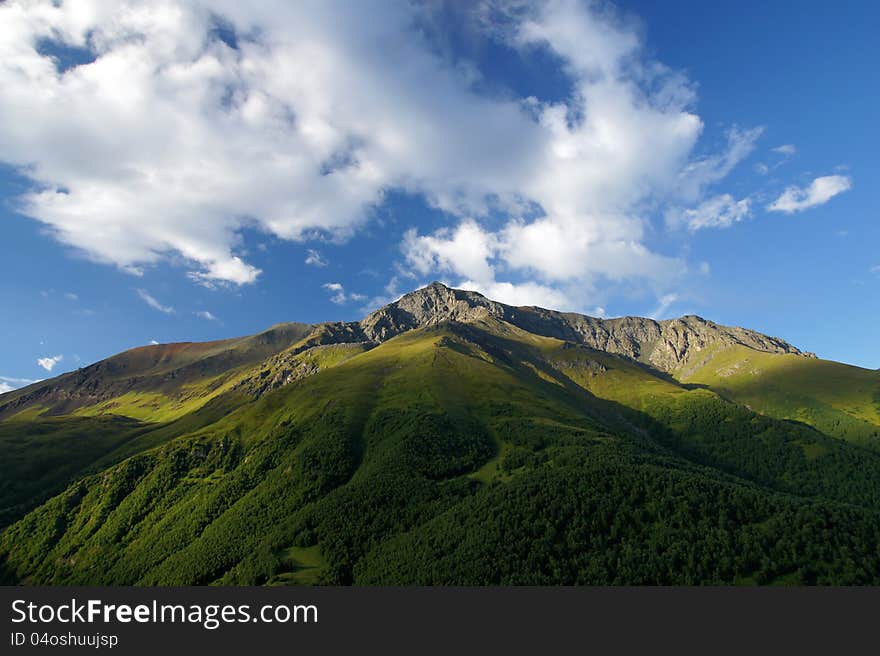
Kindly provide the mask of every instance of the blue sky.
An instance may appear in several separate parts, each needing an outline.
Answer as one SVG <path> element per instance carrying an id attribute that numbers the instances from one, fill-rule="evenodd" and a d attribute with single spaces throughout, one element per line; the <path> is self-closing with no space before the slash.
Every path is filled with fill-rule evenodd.
<path id="1" fill-rule="evenodd" d="M 147 11 L 123 12 L 121 3 L 6 4 L 0 8 L 0 245 L 0 390 L 53 375 L 150 341 L 208 340 L 256 332 L 278 322 L 352 319 L 433 279 L 472 288 L 505 302 L 542 305 L 606 316 L 634 314 L 666 318 L 689 313 L 774 334 L 823 357 L 880 368 L 880 218 L 878 214 L 878 47 L 871 29 L 880 18 L 876 3 L 753 3 L 658 2 L 439 3 L 330 6 L 326 3 L 168 3 Z"/>

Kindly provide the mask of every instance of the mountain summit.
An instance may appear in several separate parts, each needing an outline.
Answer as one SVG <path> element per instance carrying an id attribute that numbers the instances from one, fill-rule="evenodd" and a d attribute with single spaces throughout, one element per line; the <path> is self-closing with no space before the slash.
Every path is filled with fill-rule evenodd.
<path id="1" fill-rule="evenodd" d="M 432 283 L 354 322 L 277 325 L 257 335 L 215 342 L 144 346 L 0 397 L 0 583 L 185 585 L 192 584 L 417 584 L 880 583 L 880 373 L 818 359 L 779 339 L 690 316 L 663 321 L 634 317 L 608 319 L 498 303 L 478 294 Z"/>
<path id="2" fill-rule="evenodd" d="M 314 325 L 282 323 L 254 336 L 200 344 L 188 343 L 148 346 L 133 349 L 88 367 L 0 396 L 0 420 L 39 404 L 46 415 L 70 413 L 87 406 L 101 408 L 100 413 L 123 409 L 117 399 L 144 392 L 179 397 L 173 409 L 157 403 L 155 412 L 136 412 L 137 418 L 171 418 L 228 389 L 220 381 L 235 379 L 234 389 L 264 392 L 317 372 L 323 365 L 312 361 L 303 366 L 303 353 L 318 347 L 338 346 L 353 353 L 375 346 L 403 333 L 448 322 L 467 324 L 495 320 L 539 336 L 552 338 L 632 359 L 666 373 L 687 377 L 708 364 L 720 352 L 735 346 L 757 352 L 815 358 L 814 354 L 801 351 L 784 340 L 742 328 L 722 326 L 696 316 L 660 321 L 638 317 L 604 319 L 530 306 L 516 307 L 493 301 L 476 292 L 450 288 L 435 281 L 371 313 L 360 322 L 332 322 Z M 206 390 L 200 385 L 209 379 L 213 381 Z M 251 375 L 237 376 L 239 370 L 251 371 Z M 180 394 L 182 386 L 190 386 L 187 392 Z"/>
<path id="3" fill-rule="evenodd" d="M 676 319 L 659 321 L 638 317 L 604 319 L 573 313 L 565 313 L 532 306 L 514 307 L 493 301 L 476 292 L 453 289 L 438 282 L 433 282 L 376 311 L 359 323 L 370 340 L 381 341 L 404 331 L 429 326 L 445 321 L 471 322 L 490 316 L 537 334 L 578 343 L 595 349 L 626 356 L 652 365 L 665 372 L 671 372 L 690 362 L 708 349 L 736 345 L 768 353 L 785 353 L 815 358 L 813 353 L 804 352 L 783 340 L 742 328 L 722 326 L 693 315 Z"/>
<path id="4" fill-rule="evenodd" d="M 378 342 L 405 331 L 437 324 L 446 321 L 455 321 L 465 323 L 489 316 L 504 317 L 506 306 L 488 299 L 476 292 L 452 289 L 439 282 L 434 282 L 424 287 L 412 292 L 368 315 L 360 324 L 366 335 Z"/>

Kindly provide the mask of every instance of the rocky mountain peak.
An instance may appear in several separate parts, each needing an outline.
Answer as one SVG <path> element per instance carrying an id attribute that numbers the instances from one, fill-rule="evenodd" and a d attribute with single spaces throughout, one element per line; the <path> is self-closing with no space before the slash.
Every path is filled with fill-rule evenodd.
<path id="1" fill-rule="evenodd" d="M 667 372 L 678 370 L 696 358 L 703 358 L 706 350 L 715 345 L 725 346 L 740 345 L 762 352 L 787 353 L 812 357 L 783 340 L 743 328 L 722 326 L 696 315 L 661 321 L 639 317 L 601 319 L 574 313 L 564 313 L 537 307 L 514 307 L 493 301 L 476 292 L 450 288 L 439 282 L 433 282 L 374 312 L 357 324 L 367 340 L 381 342 L 408 330 L 430 326 L 446 321 L 470 322 L 491 317 L 507 322 L 532 333 L 582 344 L 591 348 L 629 357 Z"/>
<path id="2" fill-rule="evenodd" d="M 366 335 L 374 341 L 382 341 L 407 330 L 424 327 L 447 321 L 469 322 L 488 315 L 503 316 L 505 306 L 490 300 L 476 292 L 454 289 L 448 287 L 439 282 L 435 282 L 405 295 L 396 301 L 372 313 L 359 323 Z"/>

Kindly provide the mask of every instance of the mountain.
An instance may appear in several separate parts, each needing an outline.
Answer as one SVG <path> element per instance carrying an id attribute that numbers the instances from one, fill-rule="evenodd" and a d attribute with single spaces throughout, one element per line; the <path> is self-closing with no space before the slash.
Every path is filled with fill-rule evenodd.
<path id="1" fill-rule="evenodd" d="M 83 369 L 0 396 L 0 446 L 7 455 L 0 465 L 0 578 L 7 582 L 62 584 L 388 584 L 879 583 L 880 570 L 880 373 L 819 359 L 780 339 L 690 316 L 664 322 L 632 317 L 607 320 L 531 307 L 512 307 L 435 282 L 353 323 L 282 324 L 256 336 L 203 344 L 160 345 L 137 348 Z"/>
<path id="2" fill-rule="evenodd" d="M 78 414 L 118 414 L 144 420 L 159 420 L 176 418 L 226 390 L 237 380 L 237 376 L 285 349 L 308 334 L 314 327 L 304 324 L 281 324 L 255 336 L 204 343 L 180 343 L 139 347 L 78 370 L 0 396 L 0 420 L 32 415 L 48 416 Z"/>

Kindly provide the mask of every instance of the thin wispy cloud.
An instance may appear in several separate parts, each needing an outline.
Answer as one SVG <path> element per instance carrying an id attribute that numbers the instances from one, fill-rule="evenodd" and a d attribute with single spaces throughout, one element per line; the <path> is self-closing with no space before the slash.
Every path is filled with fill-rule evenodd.
<path id="1" fill-rule="evenodd" d="M 729 194 L 722 194 L 705 200 L 696 207 L 677 212 L 667 214 L 667 222 L 674 226 L 685 225 L 691 232 L 709 228 L 727 228 L 751 215 L 751 200 L 747 198 L 737 200 Z"/>
<path id="2" fill-rule="evenodd" d="M 8 392 L 40 381 L 33 379 L 4 376 L 0 376 L 0 394 Z"/>
<path id="3" fill-rule="evenodd" d="M 785 189 L 780 196 L 766 208 L 770 211 L 788 213 L 788 214 L 805 210 L 826 203 L 834 197 L 852 188 L 852 183 L 850 177 L 839 175 L 817 177 L 806 188 L 791 186 Z"/>
<path id="4" fill-rule="evenodd" d="M 322 288 L 331 293 L 330 302 L 337 304 L 344 304 L 352 301 L 357 302 L 366 300 L 367 296 L 357 293 L 350 293 L 346 292 L 344 287 L 341 283 L 335 282 L 322 284 Z"/>
<path id="5" fill-rule="evenodd" d="M 210 321 L 219 321 L 218 318 L 209 311 L 205 310 L 200 311 L 196 311 L 194 314 L 198 317 Z"/>
<path id="6" fill-rule="evenodd" d="M 318 267 L 326 267 L 329 261 L 316 250 L 312 249 L 308 249 L 307 253 L 307 257 L 305 259 L 305 264 Z"/>
<path id="7" fill-rule="evenodd" d="M 772 151 L 776 153 L 781 155 L 790 156 L 794 155 L 797 151 L 795 144 L 784 144 L 779 146 L 772 148 Z"/>
<path id="8" fill-rule="evenodd" d="M 143 289 L 137 289 L 136 291 L 138 295 L 149 307 L 166 314 L 170 314 L 174 313 L 174 308 L 163 304 L 148 292 Z"/>
<path id="9" fill-rule="evenodd" d="M 771 152 L 780 156 L 773 164 L 768 164 L 764 162 L 760 162 L 755 165 L 754 170 L 761 175 L 766 175 L 789 162 L 792 157 L 797 153 L 797 147 L 793 144 L 785 144 L 772 148 Z"/>
<path id="10" fill-rule="evenodd" d="M 649 313 L 649 317 L 659 320 L 667 318 L 670 309 L 679 299 L 679 295 L 675 293 L 664 294 L 660 299 L 657 306 Z"/>

